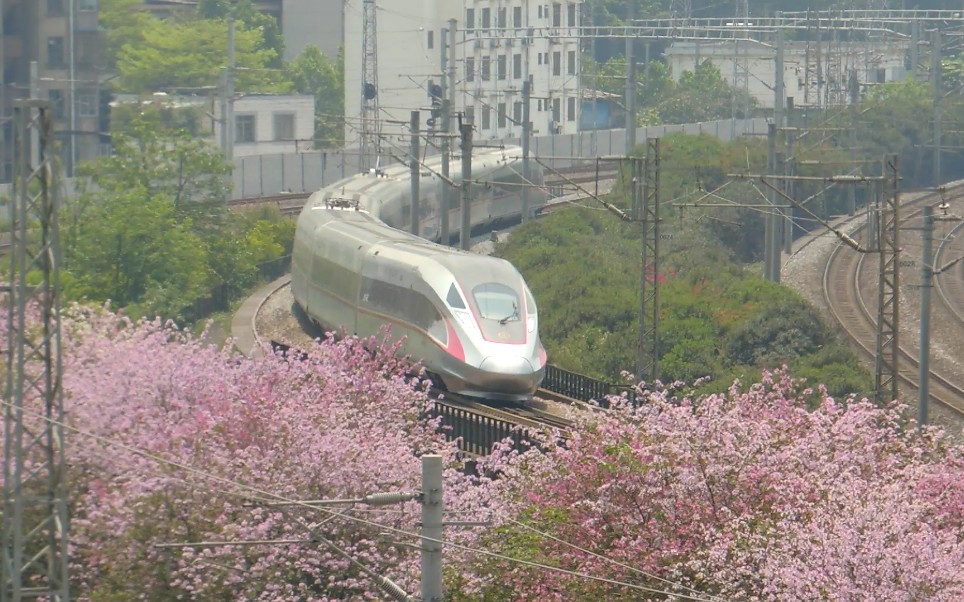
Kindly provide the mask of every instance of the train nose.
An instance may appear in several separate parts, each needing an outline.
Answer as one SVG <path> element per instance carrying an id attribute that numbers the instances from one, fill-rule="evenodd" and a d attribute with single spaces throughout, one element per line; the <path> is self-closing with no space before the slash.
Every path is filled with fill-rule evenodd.
<path id="1" fill-rule="evenodd" d="M 480 365 L 480 370 L 484 375 L 483 379 L 487 384 L 488 390 L 509 393 L 518 393 L 529 394 L 536 389 L 537 384 L 534 380 L 534 371 L 529 361 L 521 357 L 501 357 L 491 356 L 484 359 Z"/>
<path id="2" fill-rule="evenodd" d="M 494 373 L 508 375 L 531 375 L 533 371 L 532 367 L 529 361 L 522 357 L 495 357 L 491 356 L 484 359 L 480 365 L 481 370 Z"/>

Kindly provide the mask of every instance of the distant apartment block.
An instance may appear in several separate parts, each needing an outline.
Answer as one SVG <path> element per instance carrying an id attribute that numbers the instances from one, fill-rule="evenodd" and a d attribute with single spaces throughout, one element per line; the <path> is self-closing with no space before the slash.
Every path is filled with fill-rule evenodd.
<path id="1" fill-rule="evenodd" d="M 431 115 L 431 86 L 441 84 L 443 31 L 455 19 L 455 46 L 448 51 L 454 61 L 455 87 L 449 91 L 453 112 L 472 115 L 478 141 L 521 136 L 523 117 L 523 82 L 531 82 L 530 115 L 534 133 L 542 135 L 578 132 L 580 101 L 580 57 L 577 31 L 581 18 L 581 1 L 539 2 L 519 0 L 380 0 L 377 15 L 377 61 L 378 99 L 381 136 L 387 145 L 404 145 L 405 128 L 397 123 L 408 123 L 411 110 L 420 110 L 422 127 L 437 128 L 442 124 Z M 363 2 L 355 2 L 345 8 L 345 58 L 346 64 L 345 101 L 347 146 L 359 146 L 363 84 Z"/>
<path id="2" fill-rule="evenodd" d="M 98 24 L 98 0 L 0 0 L 0 38 L 0 60 L 4 66 L 0 78 L 0 118 L 4 119 L 0 134 L 0 180 L 9 181 L 12 175 L 13 145 L 13 127 L 10 118 L 14 100 L 31 97 L 32 86 L 34 94 L 51 102 L 55 133 L 65 169 L 69 175 L 76 163 L 97 157 L 104 141 L 107 128 L 104 107 L 107 101 L 104 84 L 103 33 Z M 36 77 L 31 81 L 31 63 L 37 63 Z"/>
<path id="3" fill-rule="evenodd" d="M 530 117 L 534 133 L 541 135 L 575 133 L 578 129 L 580 105 L 580 58 L 578 32 L 581 16 L 581 2 L 529 2 L 525 0 L 484 1 L 466 2 L 462 26 L 464 30 L 457 48 L 458 68 L 457 101 L 462 109 L 472 109 L 480 139 L 497 139 L 521 136 L 523 117 L 523 82 L 530 82 Z"/>

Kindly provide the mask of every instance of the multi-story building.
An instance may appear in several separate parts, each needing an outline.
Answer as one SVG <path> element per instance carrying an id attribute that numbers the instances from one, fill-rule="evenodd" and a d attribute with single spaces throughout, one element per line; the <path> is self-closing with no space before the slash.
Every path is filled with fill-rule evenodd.
<path id="1" fill-rule="evenodd" d="M 2 40 L 0 52 L 3 68 L 0 78 L 0 118 L 4 119 L 0 134 L 0 179 L 9 180 L 12 174 L 13 142 L 11 116 L 13 100 L 34 96 L 51 101 L 55 121 L 54 128 L 60 144 L 66 173 L 70 174 L 75 163 L 98 156 L 106 126 L 102 114 L 106 98 L 103 94 L 103 36 L 99 27 L 97 0 L 0 0 L 0 18 L 2 22 Z M 36 74 L 31 75 L 31 63 L 36 63 Z"/>
<path id="2" fill-rule="evenodd" d="M 580 62 L 578 28 L 580 21 L 580 2 L 570 0 L 562 2 L 530 2 L 526 0 L 476 0 L 465 3 L 461 48 L 457 48 L 459 82 L 455 104 L 463 109 L 473 108 L 478 136 L 483 139 L 498 139 L 521 136 L 523 120 L 523 82 L 530 82 L 530 119 L 534 134 L 573 134 L 578 130 L 580 103 L 579 66 Z"/>
<path id="3" fill-rule="evenodd" d="M 575 133 L 578 129 L 580 104 L 578 27 L 581 17 L 579 0 L 550 2 L 521 0 L 376 0 L 377 62 L 377 97 L 380 137 L 387 144 L 407 148 L 404 125 L 413 109 L 424 112 L 420 123 L 440 127 L 438 119 L 431 119 L 432 87 L 443 82 L 442 45 L 446 45 L 448 56 L 454 60 L 455 88 L 448 91 L 454 113 L 472 114 L 477 140 L 521 137 L 523 117 L 523 82 L 530 82 L 530 116 L 534 134 Z M 372 60 L 363 50 L 364 28 L 363 2 L 355 2 L 345 7 L 345 85 L 346 143 L 349 148 L 359 146 L 362 112 L 364 60 Z M 448 48 L 448 39 L 443 39 L 442 29 L 449 28 L 454 19 L 456 32 L 454 48 Z"/>
<path id="4" fill-rule="evenodd" d="M 315 46 L 332 60 L 336 57 L 339 49 L 345 42 L 344 30 L 346 10 L 360 7 L 360 2 L 349 3 L 344 0 L 276 0 L 282 4 L 279 22 L 285 41 L 285 60 L 291 60 L 297 56 L 310 44 Z M 386 7 L 391 5 L 385 1 Z"/>

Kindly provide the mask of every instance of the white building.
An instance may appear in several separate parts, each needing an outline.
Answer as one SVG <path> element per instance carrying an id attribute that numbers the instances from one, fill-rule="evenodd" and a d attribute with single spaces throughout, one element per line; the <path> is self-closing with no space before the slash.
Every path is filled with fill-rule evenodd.
<path id="1" fill-rule="evenodd" d="M 234 158 L 247 156 L 301 152 L 313 149 L 314 125 L 314 97 L 310 95 L 248 95 L 237 98 L 234 103 L 234 135 L 233 154 Z M 214 103 L 214 141 L 221 141 L 219 103 Z"/>
<path id="2" fill-rule="evenodd" d="M 333 61 L 336 57 L 339 49 L 344 43 L 345 11 L 349 4 L 361 4 L 360 0 L 350 3 L 345 0 L 281 0 L 282 10 L 279 24 L 284 35 L 285 44 L 284 57 L 286 61 L 294 59 L 310 44 L 315 46 Z"/>
<path id="3" fill-rule="evenodd" d="M 412 110 L 422 110 L 421 122 L 423 129 L 431 116 L 430 86 L 441 82 L 442 31 L 452 18 L 456 21 L 455 64 L 455 90 L 449 92 L 454 113 L 467 112 L 473 115 L 477 141 L 521 136 L 522 128 L 522 83 L 528 79 L 531 83 L 530 119 L 535 134 L 576 133 L 579 120 L 579 47 L 575 29 L 580 19 L 580 0 L 540 2 L 523 0 L 377 0 L 377 97 L 382 145 L 407 150 L 408 138 L 407 124 Z M 359 0 L 345 5 L 345 83 L 346 147 L 359 147 L 363 82 L 363 2 Z"/>
<path id="4" fill-rule="evenodd" d="M 906 75 L 905 58 L 909 48 L 909 41 L 888 40 L 879 42 L 785 42 L 784 47 L 784 65 L 783 69 L 785 96 L 792 99 L 795 106 L 822 106 L 847 103 L 849 99 L 848 82 L 851 71 L 856 71 L 858 83 L 862 86 L 905 79 Z M 683 71 L 693 71 L 698 63 L 709 60 L 719 69 L 724 80 L 737 88 L 747 90 L 757 101 L 760 108 L 773 109 L 775 100 L 774 91 L 776 76 L 776 47 L 770 44 L 743 40 L 706 42 L 675 42 L 663 53 L 674 79 L 678 80 Z"/>
<path id="5" fill-rule="evenodd" d="M 466 3 L 462 41 L 457 53 L 459 72 L 456 101 L 462 111 L 468 106 L 473 109 L 478 137 L 482 139 L 498 139 L 521 136 L 523 116 L 522 87 L 527 78 L 531 85 L 530 119 L 534 135 L 577 133 L 579 118 L 579 71 L 580 59 L 578 33 L 580 1 L 538 3 L 525 0 L 477 0 Z"/>

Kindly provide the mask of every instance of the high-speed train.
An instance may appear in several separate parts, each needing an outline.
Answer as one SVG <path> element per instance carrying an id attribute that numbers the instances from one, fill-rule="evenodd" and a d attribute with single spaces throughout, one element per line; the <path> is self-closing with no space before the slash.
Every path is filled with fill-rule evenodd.
<path id="1" fill-rule="evenodd" d="M 380 172 L 350 177 L 313 194 L 298 218 L 292 262 L 292 291 L 296 302 L 309 318 L 323 327 L 361 336 L 375 335 L 384 324 L 391 325 L 393 338 L 405 337 L 400 351 L 417 359 L 450 392 L 504 400 L 528 400 L 543 378 L 547 356 L 539 338 L 537 308 L 532 295 L 519 272 L 505 260 L 446 247 L 387 225 L 410 222 L 409 170 L 391 168 Z M 475 224 L 511 215 L 509 193 L 494 186 L 479 186 L 481 195 L 473 199 L 472 212 Z M 516 173 L 501 156 L 487 152 L 472 180 Z M 422 233 L 435 233 L 431 197 L 421 202 L 425 209 Z M 522 208 L 515 188 L 515 215 Z"/>

